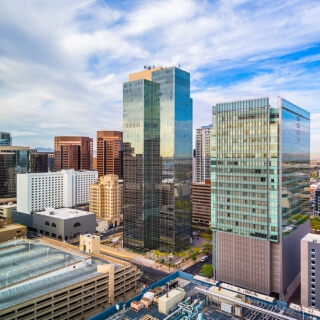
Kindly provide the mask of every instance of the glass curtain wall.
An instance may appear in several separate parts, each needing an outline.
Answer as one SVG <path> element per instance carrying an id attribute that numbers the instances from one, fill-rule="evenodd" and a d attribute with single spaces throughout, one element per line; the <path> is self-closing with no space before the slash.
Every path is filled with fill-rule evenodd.
<path id="1" fill-rule="evenodd" d="M 161 171 L 160 146 L 160 117 L 159 84 L 146 80 L 140 80 L 124 83 L 123 88 L 123 140 L 124 144 L 123 159 L 124 195 L 124 230 L 123 235 L 124 243 L 124 247 L 135 249 L 140 251 L 158 248 L 159 242 L 159 187 Z"/>

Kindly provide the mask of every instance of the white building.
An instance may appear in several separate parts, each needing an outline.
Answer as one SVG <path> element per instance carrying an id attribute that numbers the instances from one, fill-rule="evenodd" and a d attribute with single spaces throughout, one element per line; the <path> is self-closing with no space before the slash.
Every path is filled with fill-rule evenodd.
<path id="1" fill-rule="evenodd" d="M 301 241 L 301 303 L 303 306 L 315 308 L 320 309 L 320 248 L 320 235 L 308 233 Z"/>
<path id="2" fill-rule="evenodd" d="M 196 155 L 195 163 L 196 167 L 195 172 L 194 182 L 203 182 L 207 179 L 210 179 L 210 138 L 212 126 L 211 124 L 203 127 L 196 129 L 196 146 L 195 157 Z"/>
<path id="3" fill-rule="evenodd" d="M 98 171 L 74 171 L 74 169 L 70 169 L 68 170 L 61 170 L 60 172 L 40 173 L 18 174 L 17 177 L 17 211 L 27 213 L 44 210 L 47 208 L 51 208 L 72 207 L 76 205 L 86 204 L 89 203 L 90 190 L 90 186 L 98 177 Z"/>

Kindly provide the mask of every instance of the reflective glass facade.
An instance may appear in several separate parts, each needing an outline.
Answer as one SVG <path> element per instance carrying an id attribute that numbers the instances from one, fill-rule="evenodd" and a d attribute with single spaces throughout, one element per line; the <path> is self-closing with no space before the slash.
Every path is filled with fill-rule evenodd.
<path id="1" fill-rule="evenodd" d="M 34 154 L 36 151 L 26 147 L 12 147 L 10 146 L 6 147 L 2 146 L 4 147 L 0 147 L 0 198 L 7 198 L 16 197 L 16 173 L 25 173 L 32 172 L 32 159 L 31 154 Z"/>
<path id="2" fill-rule="evenodd" d="M 239 281 L 238 285 L 266 293 L 275 292 L 283 294 L 296 275 L 292 273 L 285 283 L 280 282 L 284 269 L 290 266 L 290 262 L 281 260 L 296 259 L 283 253 L 289 242 L 281 242 L 309 219 L 309 212 L 310 121 L 309 113 L 287 101 L 279 97 L 279 105 L 277 109 L 270 108 L 269 98 L 255 99 L 217 104 L 213 109 L 214 126 L 211 137 L 211 223 L 213 231 L 213 262 L 218 274 L 223 274 L 219 280 L 230 282 Z M 226 261 L 227 252 L 235 250 L 234 245 L 243 242 L 247 247 L 239 247 L 237 252 L 233 252 L 232 256 L 244 257 L 248 254 L 252 258 L 234 262 L 230 256 L 230 261 Z M 271 278 L 261 281 L 260 269 L 269 274 Z M 300 231 L 294 234 L 300 237 Z M 267 257 L 262 264 L 262 258 Z M 218 270 L 222 265 L 224 270 Z M 224 249 L 221 240 L 225 243 Z"/>
<path id="3" fill-rule="evenodd" d="M 124 185 L 124 245 L 138 250 L 157 249 L 171 252 L 178 251 L 189 245 L 191 233 L 191 209 L 190 192 L 192 168 L 192 100 L 190 96 L 190 74 L 182 70 L 174 68 L 160 68 L 140 73 L 146 79 L 138 80 L 134 74 L 130 76 L 132 81 L 125 83 L 123 89 L 124 104 L 123 127 L 124 152 L 123 159 Z M 148 116 L 148 111 L 152 109 L 152 118 Z"/>
<path id="4" fill-rule="evenodd" d="M 160 153 L 162 160 L 162 183 L 160 189 L 160 238 L 159 249 L 165 251 L 172 252 L 181 250 L 190 244 L 192 213 L 192 206 L 190 198 L 190 190 L 192 179 L 192 100 L 190 97 L 190 74 L 178 68 L 172 67 L 152 72 L 152 80 L 160 84 L 160 134 L 161 138 L 160 147 Z"/>
<path id="5" fill-rule="evenodd" d="M 298 107 L 286 100 L 282 98 L 282 124 L 281 128 L 282 150 L 282 228 L 283 232 L 282 236 L 285 237 L 292 232 L 295 228 L 306 220 L 306 215 L 310 215 L 310 137 L 310 114 L 306 111 Z"/>
<path id="6" fill-rule="evenodd" d="M 124 247 L 135 249 L 140 251 L 158 248 L 159 242 L 159 185 L 161 181 L 160 135 L 160 108 L 159 93 L 160 88 L 159 84 L 143 79 L 141 80 L 128 82 L 123 84 L 123 141 L 124 145 L 123 158 L 123 178 L 124 206 L 123 210 L 124 224 L 123 239 L 124 243 Z"/>

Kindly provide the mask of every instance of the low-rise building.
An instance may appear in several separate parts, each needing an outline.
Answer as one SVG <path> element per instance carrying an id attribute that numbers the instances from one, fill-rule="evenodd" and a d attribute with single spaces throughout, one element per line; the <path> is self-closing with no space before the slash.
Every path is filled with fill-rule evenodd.
<path id="1" fill-rule="evenodd" d="M 19 238 L 20 237 L 26 237 L 27 233 L 27 227 L 20 224 L 13 224 L 11 219 L 10 219 L 6 217 L 1 217 L 0 215 L 0 242 L 6 241 Z"/>
<path id="2" fill-rule="evenodd" d="M 44 211 L 38 212 L 33 213 L 33 226 L 39 234 L 49 236 L 56 239 L 68 241 L 69 239 L 78 238 L 81 234 L 94 233 L 96 229 L 96 214 L 94 213 L 76 209 L 65 208 L 55 209 L 49 208 Z"/>
<path id="3" fill-rule="evenodd" d="M 320 309 L 320 285 L 319 287 L 320 279 L 320 235 L 312 234 L 308 233 L 301 241 L 301 305 L 315 308 Z"/>
<path id="4" fill-rule="evenodd" d="M 193 225 L 203 229 L 206 229 L 210 227 L 211 215 L 211 206 L 210 202 L 211 196 L 211 192 L 210 179 L 205 179 L 205 182 L 192 183 L 192 193 L 191 193 L 193 209 L 192 215 L 192 219 Z"/>
<path id="5" fill-rule="evenodd" d="M 140 277 L 140 272 L 136 267 L 127 262 L 114 258 L 110 258 L 98 253 L 94 254 L 80 253 L 76 247 L 50 239 L 42 238 L 36 242 L 19 240 L 13 240 L 10 246 L 6 243 L 0 244 L 0 318 L 8 320 L 22 319 L 27 320 L 35 319 L 40 320 L 63 319 L 86 319 L 117 302 L 130 298 L 135 294 L 137 281 Z"/>

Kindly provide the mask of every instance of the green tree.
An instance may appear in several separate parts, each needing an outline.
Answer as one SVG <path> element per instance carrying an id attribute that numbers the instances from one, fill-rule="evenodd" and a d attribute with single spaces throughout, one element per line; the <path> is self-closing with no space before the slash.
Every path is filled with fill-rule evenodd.
<path id="1" fill-rule="evenodd" d="M 197 257 L 196 253 L 192 253 L 191 255 L 191 259 L 194 261 L 196 261 L 196 257 Z"/>
<path id="2" fill-rule="evenodd" d="M 213 268 L 211 264 L 204 264 L 201 269 L 200 272 L 201 275 L 205 277 L 212 277 L 213 275 Z"/>
<path id="3" fill-rule="evenodd" d="M 208 242 L 204 242 L 202 246 L 203 246 L 203 251 L 205 254 L 209 254 L 212 253 L 212 244 Z"/>

